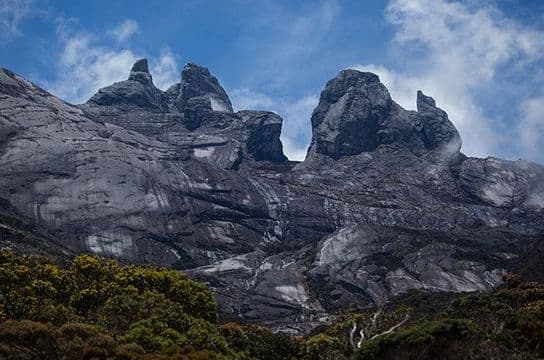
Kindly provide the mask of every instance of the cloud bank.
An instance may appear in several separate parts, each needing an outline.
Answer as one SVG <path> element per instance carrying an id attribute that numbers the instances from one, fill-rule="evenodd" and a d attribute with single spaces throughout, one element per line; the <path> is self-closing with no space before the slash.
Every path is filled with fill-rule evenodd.
<path id="1" fill-rule="evenodd" d="M 31 14 L 32 2 L 31 0 L 2 0 L 0 3 L 0 42 L 3 42 L 21 34 L 20 25 L 24 18 Z"/>
<path id="2" fill-rule="evenodd" d="M 91 34 L 83 30 L 76 31 L 68 30 L 66 24 L 62 23 L 59 27 L 59 36 L 63 44 L 63 49 L 60 55 L 56 78 L 52 81 L 47 83 L 46 87 L 54 94 L 71 103 L 81 103 L 86 101 L 99 89 L 113 83 L 127 79 L 129 70 L 136 60 L 146 56 L 127 49 L 122 49 L 118 45 L 107 43 L 103 35 Z M 179 68 L 174 54 L 166 48 L 157 56 L 149 56 L 150 68 L 155 85 L 161 89 L 165 89 L 180 79 Z M 114 29 L 119 30 L 115 33 L 118 39 L 127 40 L 130 35 L 134 34 L 138 27 L 137 23 L 131 20 L 126 20 Z"/>
<path id="3" fill-rule="evenodd" d="M 544 95 L 536 97 L 532 98 L 522 103 L 522 110 L 523 116 L 520 122 L 518 130 L 524 153 L 528 159 L 542 160 L 544 149 Z"/>
<path id="4" fill-rule="evenodd" d="M 498 76 L 513 75 L 525 70 L 536 62 L 542 61 L 544 54 L 544 32 L 522 25 L 507 17 L 493 6 L 475 7 L 460 3 L 441 0 L 392 0 L 386 8 L 386 18 L 395 28 L 395 33 L 391 46 L 392 51 L 404 65 L 393 68 L 388 68 L 378 64 L 361 64 L 353 67 L 358 69 L 377 73 L 399 103 L 409 109 L 414 109 L 416 92 L 419 88 L 436 99 L 438 105 L 446 110 L 463 137 L 463 151 L 469 155 L 484 156 L 491 154 L 501 154 L 501 148 L 513 139 L 500 128 L 499 120 L 487 115 L 477 99 L 478 92 L 481 88 L 499 86 L 496 82 Z M 542 144 L 542 100 L 538 98 L 524 104 L 521 136 L 523 155 L 534 160 L 541 156 L 527 151 L 536 144 Z M 537 127 L 540 131 L 533 131 Z"/>
<path id="5" fill-rule="evenodd" d="M 137 22 L 131 19 L 126 19 L 120 24 L 108 32 L 114 37 L 114 39 L 119 42 L 122 42 L 134 35 L 139 31 L 139 26 Z"/>

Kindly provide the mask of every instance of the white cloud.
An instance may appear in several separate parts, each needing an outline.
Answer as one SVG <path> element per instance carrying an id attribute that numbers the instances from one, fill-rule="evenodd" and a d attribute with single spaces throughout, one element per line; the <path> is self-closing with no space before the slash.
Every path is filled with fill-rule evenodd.
<path id="1" fill-rule="evenodd" d="M 133 52 L 129 50 L 123 50 L 117 51 L 110 48 L 95 45 L 93 37 L 87 34 L 77 34 L 67 40 L 60 58 L 58 72 L 56 80 L 50 86 L 50 90 L 56 95 L 67 101 L 77 103 L 84 102 L 100 88 L 111 84 L 118 81 L 125 80 L 128 76 L 129 70 L 137 58 Z"/>
<path id="2" fill-rule="evenodd" d="M 115 38 L 118 42 L 122 42 L 126 40 L 139 31 L 139 26 L 137 22 L 131 19 L 126 19 L 120 24 L 111 30 L 110 29 L 109 34 Z"/>
<path id="3" fill-rule="evenodd" d="M 283 146 L 283 153 L 287 156 L 289 160 L 296 161 L 302 161 L 305 159 L 307 152 L 307 147 L 301 147 L 299 143 L 287 136 L 282 134 L 281 139 Z"/>
<path id="4" fill-rule="evenodd" d="M 391 46 L 397 55 L 402 57 L 405 67 L 411 70 L 393 70 L 372 64 L 358 65 L 358 69 L 372 71 L 378 73 L 397 101 L 406 108 L 414 108 L 416 91 L 420 89 L 437 100 L 437 105 L 445 109 L 459 130 L 463 139 L 463 151 L 470 155 L 482 156 L 499 153 L 505 139 L 496 129 L 495 119 L 488 118 L 482 109 L 473 98 L 479 87 L 492 86 L 498 71 L 506 71 L 512 74 L 544 56 L 544 32 L 525 27 L 506 17 L 494 7 L 490 6 L 476 8 L 456 2 L 441 0 L 392 0 L 388 5 L 386 13 L 387 18 L 397 29 Z"/>
<path id="5" fill-rule="evenodd" d="M 176 57 L 169 49 L 164 49 L 158 58 L 151 58 L 150 63 L 150 71 L 153 77 L 154 84 L 160 89 L 166 90 L 170 86 L 175 83 L 180 81 L 181 77 L 180 69 L 177 62 Z"/>
<path id="6" fill-rule="evenodd" d="M 111 45 L 103 45 L 100 38 L 84 32 L 67 33 L 65 29 L 61 29 L 61 38 L 64 43 L 64 47 L 59 59 L 57 75 L 54 81 L 46 83 L 46 87 L 54 94 L 67 101 L 74 103 L 80 103 L 86 101 L 99 89 L 113 83 L 127 79 L 130 70 L 135 61 L 143 56 L 127 49 L 119 49 Z M 163 50 L 159 57 L 149 57 L 150 69 L 156 86 L 163 89 L 178 81 L 180 76 L 175 56 L 168 50 Z"/>
<path id="7" fill-rule="evenodd" d="M 31 11 L 32 1 L 30 0 L 2 0 L 0 3 L 0 42 L 8 40 L 13 37 L 21 34 L 19 27 L 23 19 L 29 15 Z"/>
<path id="8" fill-rule="evenodd" d="M 532 98 L 522 103 L 522 112 L 523 116 L 519 125 L 519 133 L 524 152 L 527 158 L 534 161 L 542 161 L 542 159 L 544 148 L 544 95 Z"/>
<path id="9" fill-rule="evenodd" d="M 272 111 L 280 115 L 284 119 L 283 123 L 281 137 L 284 152 L 289 159 L 299 161 L 304 160 L 310 140 L 311 129 L 310 120 L 313 109 L 317 106 L 318 100 L 317 96 L 307 96 L 297 99 L 276 99 L 261 93 L 255 92 L 248 89 L 235 89 L 229 93 L 235 110 L 255 109 Z"/>
<path id="10" fill-rule="evenodd" d="M 229 96 L 233 105 L 233 107 L 236 111 L 243 110 L 250 110 L 259 109 L 273 111 L 277 111 L 277 102 L 270 97 L 264 94 L 259 93 L 246 88 L 240 89 L 234 89 L 229 92 Z"/>

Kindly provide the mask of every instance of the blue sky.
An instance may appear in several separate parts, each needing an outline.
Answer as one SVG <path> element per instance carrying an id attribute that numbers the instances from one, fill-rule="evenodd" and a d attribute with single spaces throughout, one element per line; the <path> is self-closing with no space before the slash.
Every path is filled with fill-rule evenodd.
<path id="1" fill-rule="evenodd" d="M 437 105 L 445 109 L 461 132 L 464 153 L 482 157 L 490 155 L 511 159 L 523 158 L 544 163 L 544 1 L 485 0 L 449 1 L 444 0 L 336 1 L 236 1 L 100 1 L 0 0 L 0 66 L 13 70 L 69 102 L 82 103 L 99 88 L 126 78 L 135 58 L 148 57 L 155 83 L 163 89 L 178 81 L 183 64 L 189 61 L 207 66 L 221 81 L 236 108 L 266 109 L 278 112 L 284 119 L 282 138 L 286 152 L 291 159 L 303 158 L 311 136 L 310 115 L 326 82 L 343 68 L 355 68 L 378 73 L 396 101 L 408 109 L 414 109 L 416 90 L 420 89 L 437 100 Z"/>

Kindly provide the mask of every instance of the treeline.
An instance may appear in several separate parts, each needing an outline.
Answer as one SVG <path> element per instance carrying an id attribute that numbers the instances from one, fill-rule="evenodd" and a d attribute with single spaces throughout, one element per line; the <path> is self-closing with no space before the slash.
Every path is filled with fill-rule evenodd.
<path id="1" fill-rule="evenodd" d="M 537 283 L 523 283 L 515 276 L 505 277 L 505 285 L 492 294 L 461 294 L 452 299 L 415 292 L 397 300 L 382 310 L 352 311 L 337 315 L 334 323 L 306 337 L 293 337 L 283 334 L 276 334 L 261 326 L 217 323 L 218 311 L 211 292 L 204 286 L 173 270 L 120 264 L 115 261 L 84 255 L 74 258 L 68 266 L 59 266 L 41 258 L 18 256 L 6 251 L 0 251 L 0 358 L 5 359 L 302 359 L 534 359 L 544 358 L 544 285 Z"/>
<path id="2" fill-rule="evenodd" d="M 523 282 L 515 275 L 504 276 L 504 285 L 492 293 L 467 293 L 454 295 L 441 293 L 429 293 L 414 291 L 400 298 L 395 299 L 382 311 L 356 312 L 339 315 L 334 324 L 305 340 L 314 344 L 311 359 L 382 359 L 386 360 L 391 359 L 446 359 L 457 360 L 544 359 L 544 285 L 536 282 Z M 353 337 L 355 341 L 350 341 L 355 325 L 357 329 Z M 360 328 L 365 335 L 361 342 Z"/>
<path id="3" fill-rule="evenodd" d="M 255 358 L 288 359 L 294 350 L 294 342 L 289 336 L 273 333 L 263 327 L 228 324 L 220 326 L 216 325 L 217 309 L 212 293 L 203 285 L 174 270 L 128 265 L 124 266 L 114 261 L 87 255 L 77 256 L 66 269 L 36 257 L 18 256 L 6 251 L 0 251 L 0 354 L 0 358 L 19 359 L 226 359 L 234 358 L 247 359 Z"/>

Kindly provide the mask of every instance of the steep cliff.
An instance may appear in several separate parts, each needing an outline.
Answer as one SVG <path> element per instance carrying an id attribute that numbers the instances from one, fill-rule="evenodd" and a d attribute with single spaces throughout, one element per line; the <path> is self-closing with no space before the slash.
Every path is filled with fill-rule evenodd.
<path id="1" fill-rule="evenodd" d="M 234 113 L 227 93 L 205 67 L 187 63 L 180 82 L 164 92 L 155 87 L 145 59 L 134 64 L 128 79 L 100 90 L 87 103 L 77 106 L 66 103 L 6 69 L 0 70 L 0 187 L 2 202 L 37 227 L 67 254 L 88 251 L 137 263 L 151 263 L 185 270 L 210 284 L 223 308 L 247 321 L 266 322 L 281 330 L 304 331 L 326 321 L 329 312 L 351 305 L 379 304 L 410 289 L 453 291 L 489 290 L 500 283 L 502 273 L 519 266 L 531 244 L 544 240 L 544 167 L 530 162 L 469 158 L 460 153 L 461 139 L 453 124 L 432 98 L 417 92 L 417 111 L 407 111 L 394 102 L 377 75 L 346 69 L 327 83 L 311 119 L 313 137 L 305 162 L 288 162 L 279 139 L 283 120 L 275 113 L 247 110 Z"/>

